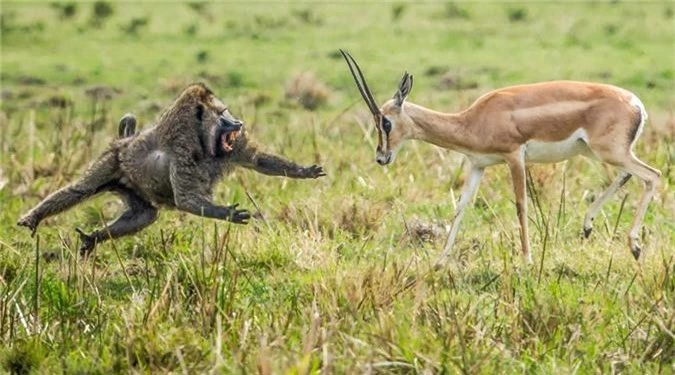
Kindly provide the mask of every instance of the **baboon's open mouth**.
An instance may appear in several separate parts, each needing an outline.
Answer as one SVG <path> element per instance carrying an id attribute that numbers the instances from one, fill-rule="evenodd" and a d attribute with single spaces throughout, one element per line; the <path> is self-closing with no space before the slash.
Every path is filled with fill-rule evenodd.
<path id="1" fill-rule="evenodd" d="M 241 131 L 239 130 L 232 130 L 234 131 L 229 131 L 224 133 L 221 137 L 221 141 L 223 149 L 227 152 L 231 152 L 233 149 L 233 145 L 235 141 L 239 135 Z"/>

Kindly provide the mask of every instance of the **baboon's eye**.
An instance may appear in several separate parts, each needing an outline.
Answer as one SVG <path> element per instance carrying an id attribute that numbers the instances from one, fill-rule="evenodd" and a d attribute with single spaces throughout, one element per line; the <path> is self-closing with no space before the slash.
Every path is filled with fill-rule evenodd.
<path id="1" fill-rule="evenodd" d="M 203 121 L 204 107 L 202 104 L 198 104 L 196 108 L 196 116 L 199 121 Z"/>
<path id="2" fill-rule="evenodd" d="M 392 126 L 390 121 L 385 117 L 383 117 L 382 122 L 382 128 L 384 131 L 384 132 L 388 134 L 391 130 Z"/>

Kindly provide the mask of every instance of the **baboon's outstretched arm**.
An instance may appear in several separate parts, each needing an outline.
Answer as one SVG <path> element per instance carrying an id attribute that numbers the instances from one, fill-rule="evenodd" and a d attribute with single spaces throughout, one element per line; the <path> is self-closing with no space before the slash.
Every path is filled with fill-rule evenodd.
<path id="1" fill-rule="evenodd" d="M 317 178 L 325 175 L 321 166 L 315 165 L 304 167 L 294 162 L 279 156 L 263 153 L 258 153 L 254 159 L 251 167 L 258 172 L 268 175 L 277 176 L 285 176 L 293 178 Z"/>
<path id="2" fill-rule="evenodd" d="M 48 217 L 64 211 L 70 208 L 85 199 L 104 191 L 108 190 L 115 185 L 120 176 L 119 164 L 116 155 L 112 152 L 106 152 L 92 165 L 86 170 L 81 178 L 73 183 L 51 194 L 43 200 L 36 206 L 18 220 L 17 225 L 29 227 L 34 233 L 42 220 Z"/>
<path id="3" fill-rule="evenodd" d="M 211 201 L 210 184 L 204 176 L 197 175 L 198 167 L 173 163 L 170 167 L 170 178 L 174 194 L 174 199 L 176 207 L 180 210 L 204 217 L 226 220 L 236 223 L 246 224 L 250 216 L 247 210 L 240 210 L 236 208 L 237 204 L 230 206 L 224 206 L 214 205 Z"/>
<path id="4" fill-rule="evenodd" d="M 235 161 L 240 165 L 246 168 L 253 169 L 260 173 L 273 176 L 284 176 L 294 178 L 317 178 L 325 175 L 321 166 L 315 165 L 305 167 L 283 157 L 258 151 L 254 146 L 248 146 L 235 155 Z"/>

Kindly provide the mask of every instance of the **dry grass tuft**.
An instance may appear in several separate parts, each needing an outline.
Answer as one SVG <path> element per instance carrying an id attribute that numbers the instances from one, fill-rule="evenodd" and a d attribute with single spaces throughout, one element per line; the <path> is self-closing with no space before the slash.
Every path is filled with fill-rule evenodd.
<path id="1" fill-rule="evenodd" d="M 112 87 L 104 85 L 95 85 L 85 89 L 85 95 L 95 100 L 101 101 L 104 100 L 109 100 L 113 99 L 117 95 L 123 92 L 118 88 Z"/>
<path id="2" fill-rule="evenodd" d="M 440 78 L 437 85 L 438 89 L 443 90 L 465 90 L 474 89 L 478 87 L 478 82 L 472 79 L 464 77 L 460 74 L 456 74 L 451 72 L 448 72 L 443 75 Z"/>
<path id="3" fill-rule="evenodd" d="M 160 88 L 163 93 L 172 95 L 176 95 L 184 89 L 192 81 L 184 77 L 171 77 L 163 79 L 158 83 Z"/>
<path id="4" fill-rule="evenodd" d="M 296 101 L 306 109 L 313 110 L 319 107 L 327 102 L 330 95 L 329 89 L 327 88 L 325 84 L 316 79 L 315 75 L 311 72 L 303 72 L 291 78 L 287 84 L 285 90 L 286 97 Z"/>
<path id="5" fill-rule="evenodd" d="M 419 244 L 426 243 L 434 244 L 444 237 L 444 231 L 441 225 L 433 223 L 428 223 L 418 220 L 413 220 L 406 225 L 407 233 L 414 244 L 415 243 Z"/>
<path id="6" fill-rule="evenodd" d="M 303 205 L 297 206 L 293 204 L 283 207 L 277 216 L 277 220 L 281 221 L 296 227 L 300 228 L 304 231 L 319 232 L 331 238 L 335 237 L 336 232 L 342 232 L 347 233 L 354 238 L 359 238 L 373 232 L 377 231 L 389 210 L 386 203 L 382 202 L 374 202 L 363 199 L 345 199 L 339 207 L 332 211 L 319 211 L 314 214 L 308 214 L 312 209 Z"/>
<path id="7" fill-rule="evenodd" d="M 353 235 L 355 238 L 376 230 L 380 226 L 388 211 L 384 203 L 380 202 L 374 202 L 363 200 L 358 201 L 346 202 L 341 208 L 339 224 L 340 229 Z"/>

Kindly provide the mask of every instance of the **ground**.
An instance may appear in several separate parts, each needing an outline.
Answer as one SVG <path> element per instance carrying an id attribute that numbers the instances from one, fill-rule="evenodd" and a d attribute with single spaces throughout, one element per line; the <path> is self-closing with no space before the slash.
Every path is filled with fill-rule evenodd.
<path id="1" fill-rule="evenodd" d="M 670 373 L 675 371 L 675 195 L 672 190 L 675 128 L 675 5 L 671 2 L 481 3 L 221 3 L 27 3 L 3 1 L 1 15 L 0 224 L 0 364 L 5 371 L 47 373 L 172 372 L 351 373 L 374 372 L 412 373 L 579 372 Z M 435 273 L 430 268 L 442 247 L 463 179 L 462 155 L 419 142 L 406 143 L 394 164 L 385 168 L 375 164 L 375 136 L 372 120 L 337 49 L 348 49 L 359 62 L 379 102 L 392 96 L 405 69 L 416 76 L 409 100 L 437 110 L 458 111 L 492 88 L 559 78 L 613 83 L 639 95 L 651 117 L 635 149 L 637 155 L 664 173 L 642 230 L 643 256 L 637 263 L 628 251 L 626 234 L 643 188 L 634 178 L 605 207 L 589 240 L 580 240 L 585 210 L 618 173 L 614 168 L 582 158 L 552 165 L 530 165 L 530 224 L 534 266 L 526 266 L 519 257 L 518 229 L 508 172 L 504 166 L 489 169 L 472 206 L 467 210 L 450 266 Z M 121 213 L 121 201 L 106 194 L 43 222 L 36 238 L 14 224 L 19 216 L 52 191 L 74 179 L 117 134 L 116 123 L 125 112 L 133 112 L 146 127 L 187 83 L 205 81 L 246 123 L 251 134 L 269 150 L 306 164 L 321 163 L 329 176 L 316 180 L 302 181 L 264 176 L 241 169 L 219 184 L 214 198 L 221 203 L 236 202 L 264 216 L 244 227 L 164 210 L 156 224 L 139 234 L 99 246 L 92 260 L 78 258 L 76 227 L 91 229 Z"/>

